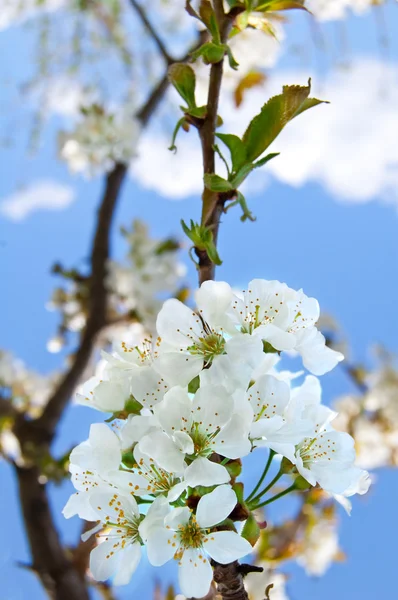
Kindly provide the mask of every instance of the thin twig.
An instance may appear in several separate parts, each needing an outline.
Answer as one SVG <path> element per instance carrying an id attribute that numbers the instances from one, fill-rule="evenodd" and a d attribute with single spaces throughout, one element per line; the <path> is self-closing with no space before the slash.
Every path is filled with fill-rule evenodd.
<path id="1" fill-rule="evenodd" d="M 223 71 L 224 60 L 211 65 L 207 105 L 207 110 L 205 119 L 199 128 L 199 134 L 201 143 L 204 174 L 215 172 L 215 153 L 214 146 Z M 224 209 L 225 201 L 221 195 L 204 188 L 202 199 L 202 210 L 201 223 L 212 230 L 214 243 L 217 246 L 218 234 L 220 219 Z M 221 44 L 226 42 L 233 23 L 233 19 L 230 14 L 225 14 L 222 0 L 214 0 L 214 8 L 218 23 L 220 32 Z M 199 260 L 199 286 L 205 281 L 215 279 L 215 265 L 211 260 L 206 251 L 196 248 L 195 251 Z"/>
<path id="2" fill-rule="evenodd" d="M 165 62 L 169 65 L 175 62 L 168 52 L 163 42 L 159 36 L 156 30 L 152 25 L 148 18 L 146 13 L 142 6 L 135 0 L 129 0 L 131 5 L 134 9 L 138 15 L 157 47 Z"/>

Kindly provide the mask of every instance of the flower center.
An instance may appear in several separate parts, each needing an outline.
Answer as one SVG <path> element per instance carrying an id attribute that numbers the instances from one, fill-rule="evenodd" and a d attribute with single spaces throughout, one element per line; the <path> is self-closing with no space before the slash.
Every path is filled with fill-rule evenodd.
<path id="1" fill-rule="evenodd" d="M 206 363 L 209 363 L 213 360 L 214 356 L 222 354 L 225 352 L 225 340 L 223 336 L 215 332 L 210 333 L 198 338 L 195 343 L 188 347 L 188 351 L 193 355 L 202 355 Z"/>
<path id="2" fill-rule="evenodd" d="M 199 548 L 201 547 L 206 536 L 206 532 L 200 528 L 196 520 L 195 516 L 192 515 L 190 520 L 187 524 L 179 526 L 179 535 L 181 547 L 182 545 L 184 549 L 191 548 Z"/>
<path id="3" fill-rule="evenodd" d="M 194 455 L 197 456 L 207 457 L 213 453 L 213 450 L 211 446 L 212 441 L 219 431 L 219 427 L 214 431 L 210 433 L 201 430 L 201 424 L 196 422 L 192 426 L 191 432 L 189 434 L 191 438 L 194 445 Z"/>

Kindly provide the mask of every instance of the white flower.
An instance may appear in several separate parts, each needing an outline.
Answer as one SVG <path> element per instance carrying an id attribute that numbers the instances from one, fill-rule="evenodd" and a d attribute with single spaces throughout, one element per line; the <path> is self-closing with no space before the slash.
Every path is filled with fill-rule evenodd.
<path id="1" fill-rule="evenodd" d="M 125 343 L 116 344 L 112 354 L 102 352 L 102 355 L 106 362 L 104 373 L 107 378 L 111 381 L 123 382 L 128 382 L 130 394 L 146 408 L 152 409 L 155 404 L 162 400 L 165 393 L 169 388 L 168 382 L 153 368 L 153 363 L 157 355 L 157 351 L 153 349 L 152 341 L 149 339 L 145 339 L 141 346 L 130 347 Z"/>
<path id="2" fill-rule="evenodd" d="M 132 474 L 119 471 L 121 460 L 121 444 L 117 435 L 105 424 L 91 424 L 89 439 L 78 445 L 71 453 L 69 470 L 72 476 L 72 482 L 77 492 L 71 496 L 63 510 L 64 517 L 69 518 L 77 514 L 81 518 L 92 521 L 97 518 L 93 513 L 90 501 L 91 495 L 98 490 L 105 491 L 115 488 L 114 481 L 127 492 L 131 492 L 132 486 Z"/>
<path id="3" fill-rule="evenodd" d="M 258 340 L 245 340 L 243 335 L 235 335 L 233 339 L 227 340 L 224 334 L 226 328 L 232 329 L 230 320 L 227 316 L 227 312 L 232 300 L 232 291 L 228 283 L 207 281 L 203 284 L 196 294 L 198 312 L 193 311 L 176 299 L 171 299 L 166 301 L 158 316 L 157 323 L 157 328 L 161 341 L 158 358 L 155 362 L 155 366 L 161 374 L 167 375 L 174 385 L 188 385 L 193 378 L 200 373 L 204 366 L 208 366 L 221 355 L 227 353 L 238 360 L 248 363 L 256 363 L 262 358 L 262 347 Z"/>
<path id="4" fill-rule="evenodd" d="M 123 381 L 119 382 L 104 381 L 94 376 L 89 379 L 80 387 L 80 391 L 76 393 L 76 403 L 90 407 L 103 412 L 113 413 L 124 410 L 127 400 L 130 398 L 129 385 Z"/>
<path id="5" fill-rule="evenodd" d="M 314 526 L 307 532 L 303 543 L 304 549 L 297 559 L 298 564 L 304 567 L 306 574 L 313 576 L 320 576 L 324 574 L 339 555 L 338 535 L 335 523 L 323 519 Z"/>
<path id="6" fill-rule="evenodd" d="M 145 496 L 149 494 L 158 495 L 165 495 L 170 502 L 176 501 L 187 487 L 187 484 L 181 480 L 176 474 L 165 470 L 156 463 L 154 459 L 142 453 L 137 445 L 133 452 L 136 463 L 130 470 L 128 485 L 132 493 L 136 496 Z M 125 486 L 125 473 L 120 472 L 112 477 L 112 481 L 117 485 L 120 477 L 120 483 Z"/>
<path id="7" fill-rule="evenodd" d="M 130 115 L 127 107 L 118 111 L 115 115 L 106 113 L 104 109 L 95 104 L 86 109 L 74 131 L 70 133 L 61 132 L 59 136 L 60 155 L 68 164 L 71 171 L 76 173 L 82 172 L 90 176 L 111 170 L 115 163 L 123 163 L 128 164 L 137 153 L 137 144 L 140 132 L 139 122 Z"/>
<path id="8" fill-rule="evenodd" d="M 249 283 L 248 291 L 244 292 L 243 299 L 235 296 L 229 311 L 229 315 L 236 326 L 244 333 L 259 337 L 278 351 L 286 351 L 297 350 L 301 355 L 305 366 L 315 374 L 320 375 L 330 370 L 344 358 L 342 354 L 326 347 L 323 335 L 316 329 L 315 325 L 319 317 L 319 306 L 317 300 L 308 297 L 301 291 L 295 291 L 279 281 L 269 281 L 256 279 Z"/>
<path id="9" fill-rule="evenodd" d="M 90 555 L 90 570 L 94 578 L 98 581 L 105 581 L 114 575 L 113 584 L 118 585 L 125 585 L 129 582 L 140 561 L 141 555 L 141 541 L 139 531 L 140 521 L 140 513 L 135 499 L 130 495 L 123 495 L 114 490 L 93 493 L 89 501 L 93 511 L 102 523 L 103 534 L 96 533 L 97 538 L 103 539 L 92 551 Z M 94 531 L 99 531 L 97 526 Z"/>
<path id="10" fill-rule="evenodd" d="M 281 573 L 278 573 L 272 570 L 269 563 L 260 563 L 256 561 L 256 565 L 263 567 L 263 573 L 249 573 L 245 578 L 246 589 L 250 600 L 264 600 L 265 596 L 265 591 L 271 583 L 273 586 L 269 591 L 269 600 L 288 600 L 285 588 L 286 580 L 286 576 Z"/>
<path id="11" fill-rule="evenodd" d="M 208 460 L 214 452 L 232 459 L 239 458 L 249 453 L 251 448 L 248 435 L 252 414 L 247 415 L 235 408 L 235 401 L 222 386 L 200 387 L 192 401 L 188 395 L 182 388 L 174 387 L 165 396 L 164 400 L 155 409 L 155 413 L 162 429 L 142 438 L 139 444 L 140 450 L 151 457 L 165 469 L 179 473 L 186 467 L 185 458 L 189 457 L 192 462 L 184 471 L 184 480 L 192 487 L 199 485 L 209 486 L 228 482 L 230 478 L 227 470 L 224 466 Z"/>
<path id="12" fill-rule="evenodd" d="M 233 531 L 220 531 L 212 532 L 211 529 L 227 518 L 235 506 L 237 501 L 235 493 L 230 486 L 222 485 L 200 499 L 195 516 L 188 507 L 174 509 L 165 517 L 163 526 L 148 528 L 145 537 L 149 561 L 155 566 L 161 566 L 174 557 L 179 561 L 179 582 L 182 593 L 187 597 L 203 597 L 208 593 L 213 576 L 212 570 L 207 555 L 219 563 L 226 564 L 243 557 L 253 551 L 250 543 Z"/>
<path id="13" fill-rule="evenodd" d="M 254 416 L 250 432 L 250 436 L 255 446 L 265 446 L 294 461 L 295 445 L 302 441 L 304 437 L 310 435 L 315 431 L 312 421 L 307 418 L 301 418 L 305 406 L 298 406 L 296 402 L 294 407 L 289 407 L 290 397 L 290 389 L 288 384 L 271 375 L 263 375 L 248 389 L 247 398 L 251 406 Z"/>
<path id="14" fill-rule="evenodd" d="M 335 431 L 326 431 L 313 438 L 306 438 L 296 449 L 295 463 L 299 472 L 313 487 L 318 483 L 327 492 L 344 496 L 349 493 L 363 475 L 363 471 L 354 466 L 355 457 L 354 442 L 353 438 L 347 433 Z"/>

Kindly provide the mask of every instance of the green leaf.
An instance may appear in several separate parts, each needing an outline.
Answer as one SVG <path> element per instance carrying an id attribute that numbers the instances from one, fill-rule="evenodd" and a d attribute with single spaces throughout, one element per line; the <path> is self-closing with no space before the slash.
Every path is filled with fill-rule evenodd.
<path id="1" fill-rule="evenodd" d="M 214 192 L 225 192 L 230 191 L 234 189 L 230 182 L 215 174 L 211 173 L 206 173 L 204 176 L 204 182 L 206 187 L 210 190 Z"/>
<path id="2" fill-rule="evenodd" d="M 252 162 L 262 154 L 276 138 L 288 122 L 297 115 L 311 107 L 321 103 L 321 101 L 314 99 L 308 99 L 310 91 L 310 80 L 308 86 L 284 86 L 281 94 L 272 98 L 262 107 L 261 111 L 250 123 L 242 138 L 246 148 L 248 161 Z"/>
<path id="3" fill-rule="evenodd" d="M 194 70 L 188 65 L 181 63 L 174 63 L 169 67 L 168 74 L 169 79 L 180 95 L 186 102 L 189 108 L 193 108 L 196 107 L 195 94 L 196 79 Z"/>
<path id="4" fill-rule="evenodd" d="M 320 104 L 331 104 L 327 101 L 325 101 L 314 98 L 307 98 L 302 104 L 299 110 L 295 113 L 294 117 L 296 117 L 300 114 L 311 108 L 319 105 Z"/>
<path id="5" fill-rule="evenodd" d="M 252 163 L 248 163 L 244 165 L 243 165 L 236 174 L 234 178 L 231 182 L 233 189 L 237 189 L 243 182 L 254 168 Z"/>
<path id="6" fill-rule="evenodd" d="M 238 171 L 246 162 L 246 150 L 244 145 L 241 139 L 237 135 L 220 133 L 215 135 L 226 145 L 229 150 L 231 155 L 232 167 L 232 171 Z"/>
<path id="7" fill-rule="evenodd" d="M 177 123 L 173 132 L 171 144 L 168 150 L 175 152 L 177 151 L 177 147 L 175 144 L 178 133 L 180 129 L 183 125 L 185 122 L 185 117 L 182 117 Z"/>
<path id="8" fill-rule="evenodd" d="M 216 247 L 213 240 L 213 236 L 212 235 L 212 240 L 206 245 L 206 249 L 208 256 L 213 263 L 218 266 L 222 264 L 222 260 L 220 258 Z"/>
<path id="9" fill-rule="evenodd" d="M 228 58 L 229 64 L 229 65 L 233 70 L 237 70 L 239 66 L 239 64 L 234 57 L 232 52 L 229 46 L 226 46 L 226 50 Z"/>
<path id="10" fill-rule="evenodd" d="M 223 44 L 219 44 L 212 42 L 208 42 L 203 44 L 200 48 L 191 54 L 192 60 L 196 60 L 200 57 L 202 57 L 205 64 L 214 64 L 222 61 L 224 57 L 227 50 L 227 46 Z"/>
<path id="11" fill-rule="evenodd" d="M 271 153 L 267 155 L 258 161 L 253 164 L 253 168 L 257 168 L 261 167 L 274 158 L 278 156 L 279 156 L 280 153 L 278 152 L 274 153 Z"/>
<path id="12" fill-rule="evenodd" d="M 269 0 L 266 2 L 264 2 L 255 9 L 260 12 L 261 11 L 267 12 L 274 11 L 280 11 L 298 9 L 304 10 L 310 13 L 304 4 L 306 0 Z"/>
<path id="13" fill-rule="evenodd" d="M 193 117 L 200 119 L 204 119 L 206 117 L 207 111 L 207 107 L 206 105 L 204 106 L 196 107 L 188 109 L 185 114 L 188 114 Z"/>

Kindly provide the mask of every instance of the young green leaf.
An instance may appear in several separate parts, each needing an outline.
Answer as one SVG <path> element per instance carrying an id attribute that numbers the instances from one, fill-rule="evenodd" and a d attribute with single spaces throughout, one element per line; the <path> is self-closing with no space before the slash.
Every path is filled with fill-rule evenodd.
<path id="1" fill-rule="evenodd" d="M 236 172 L 245 164 L 247 160 L 245 147 L 241 139 L 237 135 L 220 133 L 215 135 L 226 145 L 230 152 L 231 156 L 232 166 L 232 170 Z"/>
<path id="2" fill-rule="evenodd" d="M 323 102 L 315 99 L 308 99 L 310 91 L 310 80 L 308 86 L 284 86 L 281 94 L 273 97 L 262 107 L 261 111 L 250 123 L 242 138 L 246 148 L 248 161 L 253 161 L 263 153 L 279 134 L 288 122 L 305 110 Z"/>
<path id="3" fill-rule="evenodd" d="M 234 189 L 230 182 L 215 174 L 211 173 L 206 173 L 204 176 L 204 182 L 206 187 L 210 190 L 214 192 L 226 192 L 230 191 Z"/>
<path id="4" fill-rule="evenodd" d="M 188 65 L 181 63 L 174 63 L 169 67 L 168 76 L 170 81 L 187 104 L 190 109 L 196 107 L 195 94 L 196 79 L 194 70 Z"/>

